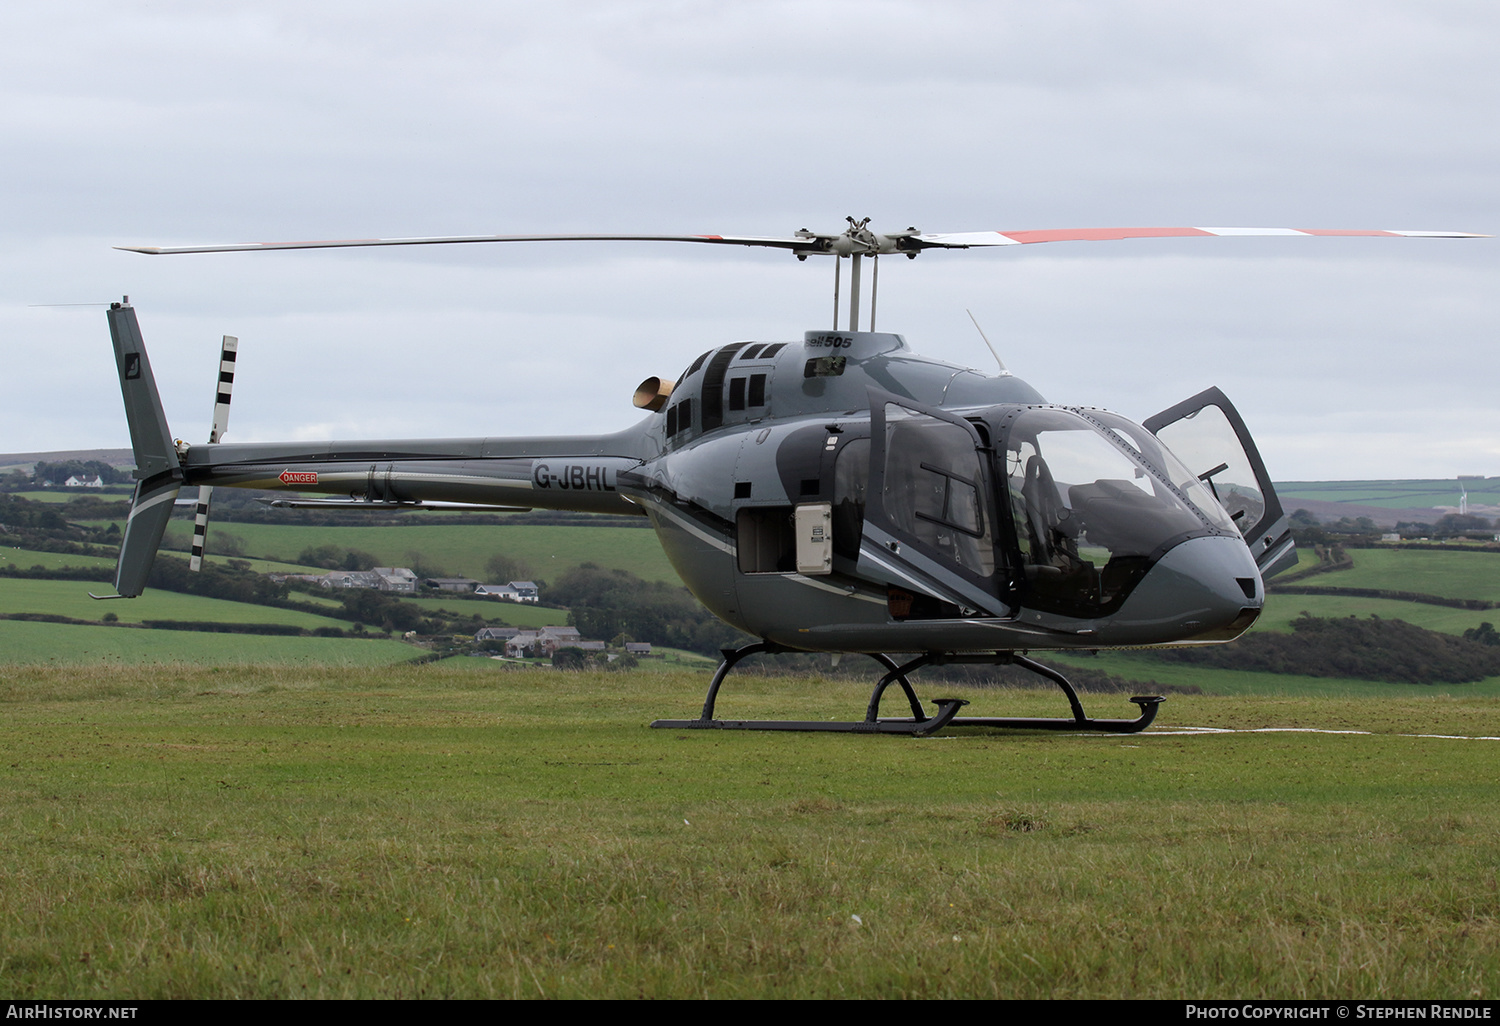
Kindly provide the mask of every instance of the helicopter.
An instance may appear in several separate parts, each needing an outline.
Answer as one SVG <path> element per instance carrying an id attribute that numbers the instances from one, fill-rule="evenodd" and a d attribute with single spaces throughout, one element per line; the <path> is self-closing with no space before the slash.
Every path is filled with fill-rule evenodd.
<path id="1" fill-rule="evenodd" d="M 646 418 L 616 433 L 590 436 L 225 444 L 239 340 L 224 336 L 212 429 L 206 446 L 175 440 L 167 424 L 134 308 L 127 299 L 107 311 L 138 478 L 116 567 L 114 599 L 140 596 L 181 488 L 199 488 L 191 566 L 201 567 L 214 487 L 289 491 L 270 506 L 367 510 L 557 510 L 647 517 L 685 586 L 715 615 L 759 641 L 724 651 L 697 719 L 657 719 L 656 728 L 834 731 L 925 736 L 952 726 L 1133 733 L 1151 725 L 1163 698 L 1136 695 L 1134 718 L 1090 718 L 1067 678 L 1029 653 L 1224 643 L 1244 634 L 1264 609 L 1266 580 L 1297 562 L 1289 524 L 1247 426 L 1225 394 L 1212 387 L 1138 424 L 1105 409 L 1053 404 L 1002 365 L 992 374 L 919 356 L 901 334 L 875 331 L 880 256 L 1067 241 L 1254 236 L 1484 237 L 1459 232 L 1258 228 L 1117 228 L 944 233 L 878 232 L 850 216 L 842 231 L 771 236 L 594 234 L 459 236 L 119 249 L 152 255 L 505 242 L 641 241 L 760 247 L 834 259 L 834 323 L 794 341 L 736 341 L 704 351 L 674 378 L 648 376 L 632 396 Z M 750 655 L 784 651 L 870 656 L 882 669 L 862 719 L 845 721 L 716 719 L 716 696 L 735 665 Z M 1016 665 L 1049 679 L 1066 694 L 1071 716 L 1052 718 L 959 716 L 965 699 L 937 698 L 929 712 L 908 679 L 925 666 L 952 664 Z M 892 685 L 901 688 L 911 716 L 880 716 L 881 700 Z M 863 260 L 872 261 L 868 330 L 861 330 Z M 839 327 L 843 261 L 850 261 L 847 323 Z"/>

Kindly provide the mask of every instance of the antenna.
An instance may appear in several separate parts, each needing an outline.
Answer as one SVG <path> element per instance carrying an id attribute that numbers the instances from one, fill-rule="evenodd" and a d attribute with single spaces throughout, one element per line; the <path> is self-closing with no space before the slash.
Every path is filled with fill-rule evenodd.
<path id="1" fill-rule="evenodd" d="M 966 308 L 966 313 L 968 314 L 976 329 L 996 360 L 1000 370 L 1007 373 L 1007 368 L 1006 368 L 994 347 L 990 342 L 971 311 Z"/>

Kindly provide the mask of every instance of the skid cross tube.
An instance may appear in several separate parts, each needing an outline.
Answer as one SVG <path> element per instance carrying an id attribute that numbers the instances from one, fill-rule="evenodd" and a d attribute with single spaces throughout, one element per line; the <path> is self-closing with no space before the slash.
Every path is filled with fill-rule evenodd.
<path id="1" fill-rule="evenodd" d="M 1133 733 L 1145 729 L 1153 721 L 1163 697 L 1137 696 L 1129 699 L 1141 709 L 1136 719 L 1090 719 L 1085 713 L 1074 688 L 1064 675 L 1023 655 L 1010 652 L 971 654 L 928 652 L 900 665 L 883 653 L 867 653 L 888 671 L 875 686 L 862 721 L 721 720 L 713 718 L 719 690 L 734 665 L 750 655 L 791 651 L 772 642 L 762 641 L 734 649 L 721 649 L 723 658 L 711 681 L 701 715 L 697 720 L 656 720 L 650 726 L 657 729 L 712 729 L 873 733 L 927 736 L 950 725 L 1042 730 L 1071 730 Z M 923 666 L 953 664 L 1018 665 L 1055 682 L 1065 693 L 1073 715 L 1066 718 L 959 717 L 956 712 L 969 702 L 954 698 L 933 699 L 939 710 L 929 717 L 906 676 Z M 885 692 L 893 684 L 900 684 L 912 712 L 911 718 L 880 718 L 878 708 Z"/>

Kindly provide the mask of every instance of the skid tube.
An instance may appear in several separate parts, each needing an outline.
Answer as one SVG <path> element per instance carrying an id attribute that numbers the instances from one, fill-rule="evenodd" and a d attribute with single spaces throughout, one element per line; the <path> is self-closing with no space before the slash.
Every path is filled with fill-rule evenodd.
<path id="1" fill-rule="evenodd" d="M 978 654 L 926 653 L 899 665 L 886 654 L 868 653 L 888 671 L 877 684 L 868 703 L 865 718 L 860 721 L 722 720 L 713 718 L 718 692 L 733 667 L 749 655 L 792 651 L 764 640 L 736 649 L 721 649 L 723 658 L 712 678 L 700 717 L 695 720 L 655 720 L 650 726 L 656 729 L 697 729 L 874 733 L 926 737 L 948 726 L 989 727 L 1032 730 L 1096 731 L 1123 734 L 1140 732 L 1152 723 L 1164 698 L 1157 696 L 1136 696 L 1129 699 L 1141 709 L 1136 719 L 1092 719 L 1087 716 L 1071 683 L 1060 672 L 1012 651 Z M 906 676 L 924 666 L 948 664 L 1017 665 L 1053 681 L 1064 691 L 1073 714 L 1071 718 L 961 717 L 956 714 L 968 701 L 954 698 L 932 699 L 938 710 L 929 717 Z M 910 718 L 879 717 L 881 697 L 893 683 L 900 686 L 913 714 Z"/>

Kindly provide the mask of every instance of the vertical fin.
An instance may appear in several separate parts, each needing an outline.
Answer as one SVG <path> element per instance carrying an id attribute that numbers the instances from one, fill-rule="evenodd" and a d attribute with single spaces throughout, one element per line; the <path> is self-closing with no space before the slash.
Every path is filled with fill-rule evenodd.
<path id="1" fill-rule="evenodd" d="M 136 464 L 137 485 L 121 543 L 115 585 L 119 596 L 135 597 L 142 593 L 184 476 L 154 380 L 134 310 L 128 301 L 112 305 L 107 313 Z"/>

